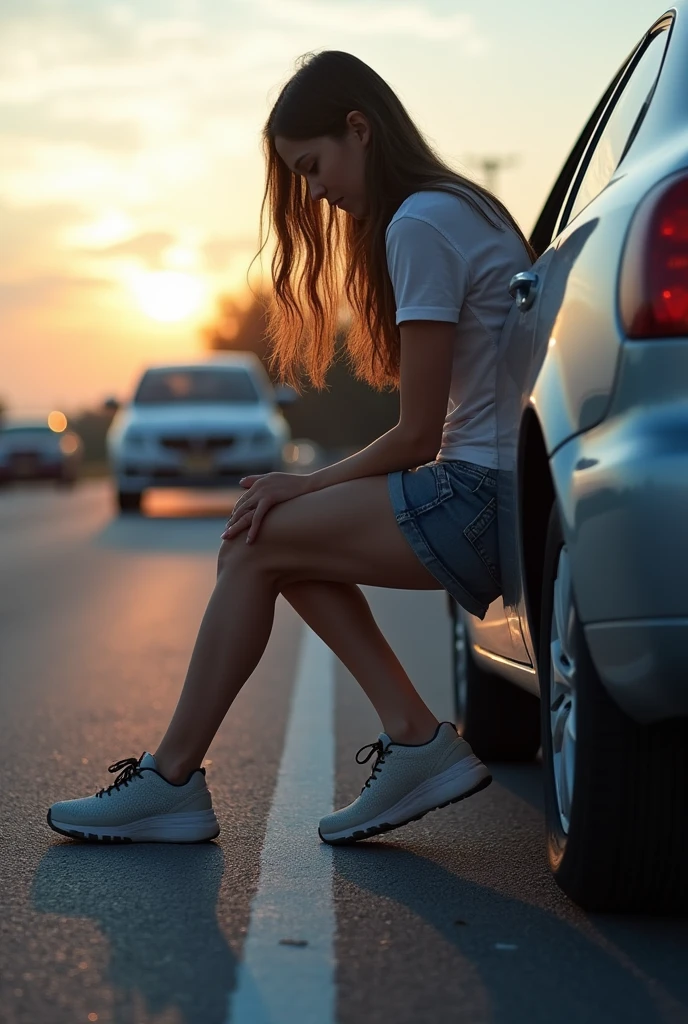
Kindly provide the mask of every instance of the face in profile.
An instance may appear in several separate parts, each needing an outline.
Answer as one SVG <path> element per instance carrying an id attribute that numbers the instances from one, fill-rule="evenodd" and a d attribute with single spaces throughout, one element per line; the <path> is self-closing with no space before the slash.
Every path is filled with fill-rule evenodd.
<path id="1" fill-rule="evenodd" d="M 354 110 L 347 117 L 346 133 L 339 139 L 328 136 L 320 136 L 304 140 L 291 140 L 279 135 L 275 137 L 275 147 L 280 157 L 291 171 L 306 178 L 312 199 L 316 201 L 326 200 L 330 206 L 336 206 L 357 219 L 364 218 L 367 208 L 364 171 L 366 151 L 370 135 L 370 126 L 364 115 Z"/>

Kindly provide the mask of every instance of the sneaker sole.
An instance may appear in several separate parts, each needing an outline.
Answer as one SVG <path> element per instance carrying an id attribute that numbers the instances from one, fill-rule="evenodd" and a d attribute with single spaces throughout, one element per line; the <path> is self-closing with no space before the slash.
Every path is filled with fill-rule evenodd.
<path id="1" fill-rule="evenodd" d="M 157 842 L 180 843 L 193 843 L 206 842 L 217 837 L 220 831 L 220 826 L 212 810 L 161 815 L 142 819 L 123 826 L 97 826 L 77 825 L 53 820 L 50 809 L 47 815 L 47 822 L 53 830 L 67 837 L 88 842 L 103 843 Z"/>
<path id="2" fill-rule="evenodd" d="M 369 821 L 340 831 L 325 834 L 319 829 L 319 835 L 322 841 L 331 845 L 348 845 L 401 827 L 413 821 L 419 820 L 431 811 L 456 803 L 486 788 L 493 781 L 489 769 L 474 755 L 470 755 L 444 772 L 425 781 L 395 805 Z"/>

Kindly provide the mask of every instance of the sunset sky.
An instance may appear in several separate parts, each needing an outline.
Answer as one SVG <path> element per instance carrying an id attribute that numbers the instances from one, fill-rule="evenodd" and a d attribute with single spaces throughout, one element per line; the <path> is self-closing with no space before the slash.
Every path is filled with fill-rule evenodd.
<path id="1" fill-rule="evenodd" d="M 328 48 L 348 50 L 368 63 L 395 89 L 426 136 L 453 165 L 478 175 L 472 161 L 483 153 L 518 157 L 501 175 L 498 191 L 525 230 L 529 230 L 567 152 L 616 68 L 666 5 L 655 0 L 520 0 L 257 0 L 3 0 L 0 17 L 0 399 L 16 412 L 61 408 L 73 413 L 111 396 L 126 397 L 137 374 L 146 363 L 198 355 L 203 350 L 198 327 L 209 319 L 218 292 L 243 292 L 249 263 L 255 252 L 264 176 L 259 133 L 272 103 L 301 53 Z"/>

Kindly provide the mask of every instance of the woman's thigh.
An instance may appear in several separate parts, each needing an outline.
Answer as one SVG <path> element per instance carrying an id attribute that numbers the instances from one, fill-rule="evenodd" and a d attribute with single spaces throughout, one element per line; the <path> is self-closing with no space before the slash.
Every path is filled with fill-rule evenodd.
<path id="1" fill-rule="evenodd" d="M 391 504 L 386 475 L 352 480 L 305 494 L 273 506 L 265 516 L 253 544 L 247 547 L 244 532 L 223 543 L 226 547 L 241 546 L 247 558 L 254 558 L 276 573 L 282 584 L 304 580 L 327 580 L 401 589 L 437 590 L 443 587 L 420 561 L 399 529 Z"/>

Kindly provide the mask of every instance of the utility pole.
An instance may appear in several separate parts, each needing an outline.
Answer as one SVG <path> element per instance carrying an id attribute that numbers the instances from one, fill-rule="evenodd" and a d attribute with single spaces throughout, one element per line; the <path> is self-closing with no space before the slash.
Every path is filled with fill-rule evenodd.
<path id="1" fill-rule="evenodd" d="M 499 191 L 498 183 L 500 171 L 515 166 L 519 159 L 517 155 L 512 154 L 499 156 L 485 154 L 481 155 L 470 155 L 466 157 L 466 165 L 470 167 L 476 167 L 480 172 L 484 186 L 493 194 L 498 195 Z"/>

